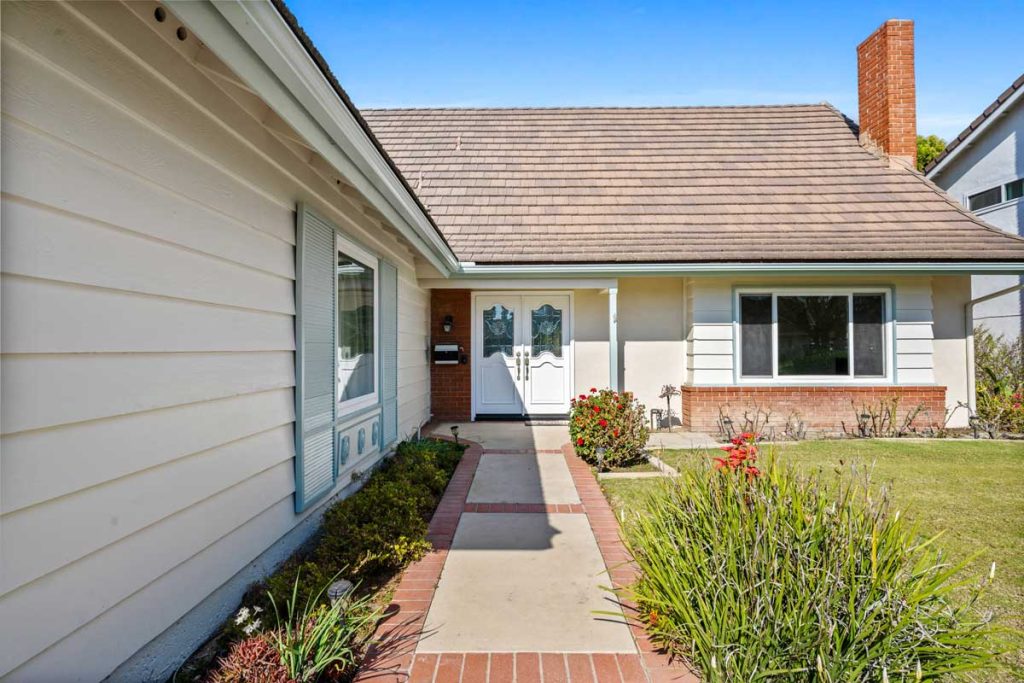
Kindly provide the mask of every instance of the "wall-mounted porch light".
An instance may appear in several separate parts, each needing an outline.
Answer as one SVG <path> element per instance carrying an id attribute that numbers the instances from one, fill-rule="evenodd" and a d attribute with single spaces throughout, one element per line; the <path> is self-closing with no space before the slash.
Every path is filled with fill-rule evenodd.
<path id="1" fill-rule="evenodd" d="M 443 320 L 442 327 L 443 332 L 447 334 L 452 332 L 453 326 L 453 315 L 446 315 Z"/>

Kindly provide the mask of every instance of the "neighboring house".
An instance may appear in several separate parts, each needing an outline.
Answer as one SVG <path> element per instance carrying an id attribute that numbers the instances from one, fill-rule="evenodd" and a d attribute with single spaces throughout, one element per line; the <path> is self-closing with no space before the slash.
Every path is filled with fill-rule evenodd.
<path id="1" fill-rule="evenodd" d="M 363 120 L 283 5 L 225 0 L 221 2 L 1 3 L 3 95 L 2 461 L 0 465 L 0 678 L 15 681 L 164 679 L 236 607 L 243 591 L 308 538 L 328 501 L 358 486 L 357 476 L 430 419 L 565 414 L 571 396 L 599 385 L 632 391 L 653 408 L 662 384 L 683 385 L 683 423 L 692 429 L 713 429 L 720 407 L 771 406 L 780 421 L 797 411 L 812 429 L 835 429 L 862 404 L 891 396 L 929 408 L 918 424 L 942 423 L 945 410 L 971 397 L 970 275 L 1024 273 L 1024 241 L 993 230 L 904 166 L 914 154 L 912 30 L 908 22 L 889 22 L 861 46 L 861 134 L 889 156 L 864 149 L 852 124 L 828 105 L 716 108 L 374 111 Z M 433 345 L 454 345 L 453 364 L 431 363 Z"/>
<path id="2" fill-rule="evenodd" d="M 1024 73 L 961 132 L 925 170 L 926 176 L 987 223 L 1013 235 L 1024 235 Z M 974 323 L 1008 339 L 1017 338 L 1024 330 L 1024 293 L 1016 291 L 979 303 L 975 310 Z M 981 297 L 1023 282 L 1018 275 L 979 275 L 973 278 L 973 297 Z"/>

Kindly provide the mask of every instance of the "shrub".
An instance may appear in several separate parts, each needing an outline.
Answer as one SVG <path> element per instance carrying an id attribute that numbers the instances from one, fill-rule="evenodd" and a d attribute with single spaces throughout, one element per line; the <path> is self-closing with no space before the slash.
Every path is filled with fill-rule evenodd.
<path id="1" fill-rule="evenodd" d="M 281 660 L 277 650 L 266 634 L 261 633 L 241 640 L 232 645 L 227 655 L 219 660 L 216 668 L 207 679 L 208 683 L 291 683 L 291 679 Z"/>
<path id="2" fill-rule="evenodd" d="M 597 465 L 602 469 L 625 465 L 641 460 L 650 434 L 645 421 L 645 407 L 634 398 L 631 392 L 620 393 L 607 389 L 592 388 L 589 395 L 583 393 L 571 401 L 570 435 L 577 454 L 589 463 Z M 605 449 L 599 463 L 597 448 Z"/>
<path id="3" fill-rule="evenodd" d="M 325 672 L 330 680 L 336 680 L 353 671 L 359 662 L 359 658 L 382 612 L 372 604 L 372 596 L 356 598 L 353 591 L 329 605 L 322 603 L 329 584 L 324 584 L 317 593 L 300 602 L 299 593 L 300 577 L 297 575 L 290 598 L 286 601 L 283 618 L 276 601 L 270 596 L 276 621 L 276 629 L 270 632 L 268 637 L 289 677 L 298 683 L 309 683 L 319 680 Z M 305 604 L 300 613 L 299 604 Z"/>
<path id="4" fill-rule="evenodd" d="M 995 337 L 984 328 L 977 328 L 975 332 L 977 415 L 985 426 L 986 431 L 1024 433 L 1024 336 L 1010 342 L 1001 337 Z"/>
<path id="5" fill-rule="evenodd" d="M 666 482 L 627 523 L 627 543 L 640 568 L 641 576 L 629 592 L 655 641 L 699 666 L 706 681 L 900 681 L 933 680 L 945 674 L 989 667 L 996 653 L 990 625 L 973 615 L 981 585 L 964 591 L 955 578 L 964 565 L 950 566 L 930 539 L 923 540 L 891 509 L 886 490 L 870 490 L 867 478 L 845 477 L 830 485 L 818 477 L 801 477 L 791 467 L 781 466 L 770 453 L 762 462 L 759 475 L 745 476 L 744 463 L 714 468 L 707 462 L 684 470 L 678 478 Z M 734 448 L 723 460 L 733 460 Z"/>

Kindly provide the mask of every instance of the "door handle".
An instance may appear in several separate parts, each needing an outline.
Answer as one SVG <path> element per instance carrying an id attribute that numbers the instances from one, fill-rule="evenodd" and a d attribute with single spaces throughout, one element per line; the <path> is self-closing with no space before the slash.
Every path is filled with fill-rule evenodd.
<path id="1" fill-rule="evenodd" d="M 529 381 L 530 368 L 529 361 L 530 355 L 529 350 L 525 352 L 524 365 L 525 379 Z"/>
<path id="2" fill-rule="evenodd" d="M 515 355 L 516 355 L 516 368 L 517 372 L 516 379 L 517 381 L 521 379 L 521 364 L 522 360 L 521 357 L 521 353 L 517 351 Z"/>

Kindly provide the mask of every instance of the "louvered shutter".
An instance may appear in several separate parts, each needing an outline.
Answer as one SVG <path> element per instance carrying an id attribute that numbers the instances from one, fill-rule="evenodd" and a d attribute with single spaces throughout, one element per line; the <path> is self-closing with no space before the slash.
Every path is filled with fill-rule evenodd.
<path id="1" fill-rule="evenodd" d="M 295 509 L 302 512 L 333 489 L 335 481 L 334 462 L 335 379 L 336 313 L 336 257 L 335 232 L 332 225 L 300 204 L 298 213 L 296 259 L 296 455 L 295 463 L 296 487 Z"/>
<path id="2" fill-rule="evenodd" d="M 381 260 L 379 278 L 380 294 L 379 298 L 380 312 L 380 359 L 382 418 L 382 430 L 381 447 L 382 451 L 396 441 L 398 437 L 398 298 L 397 268 Z"/>

